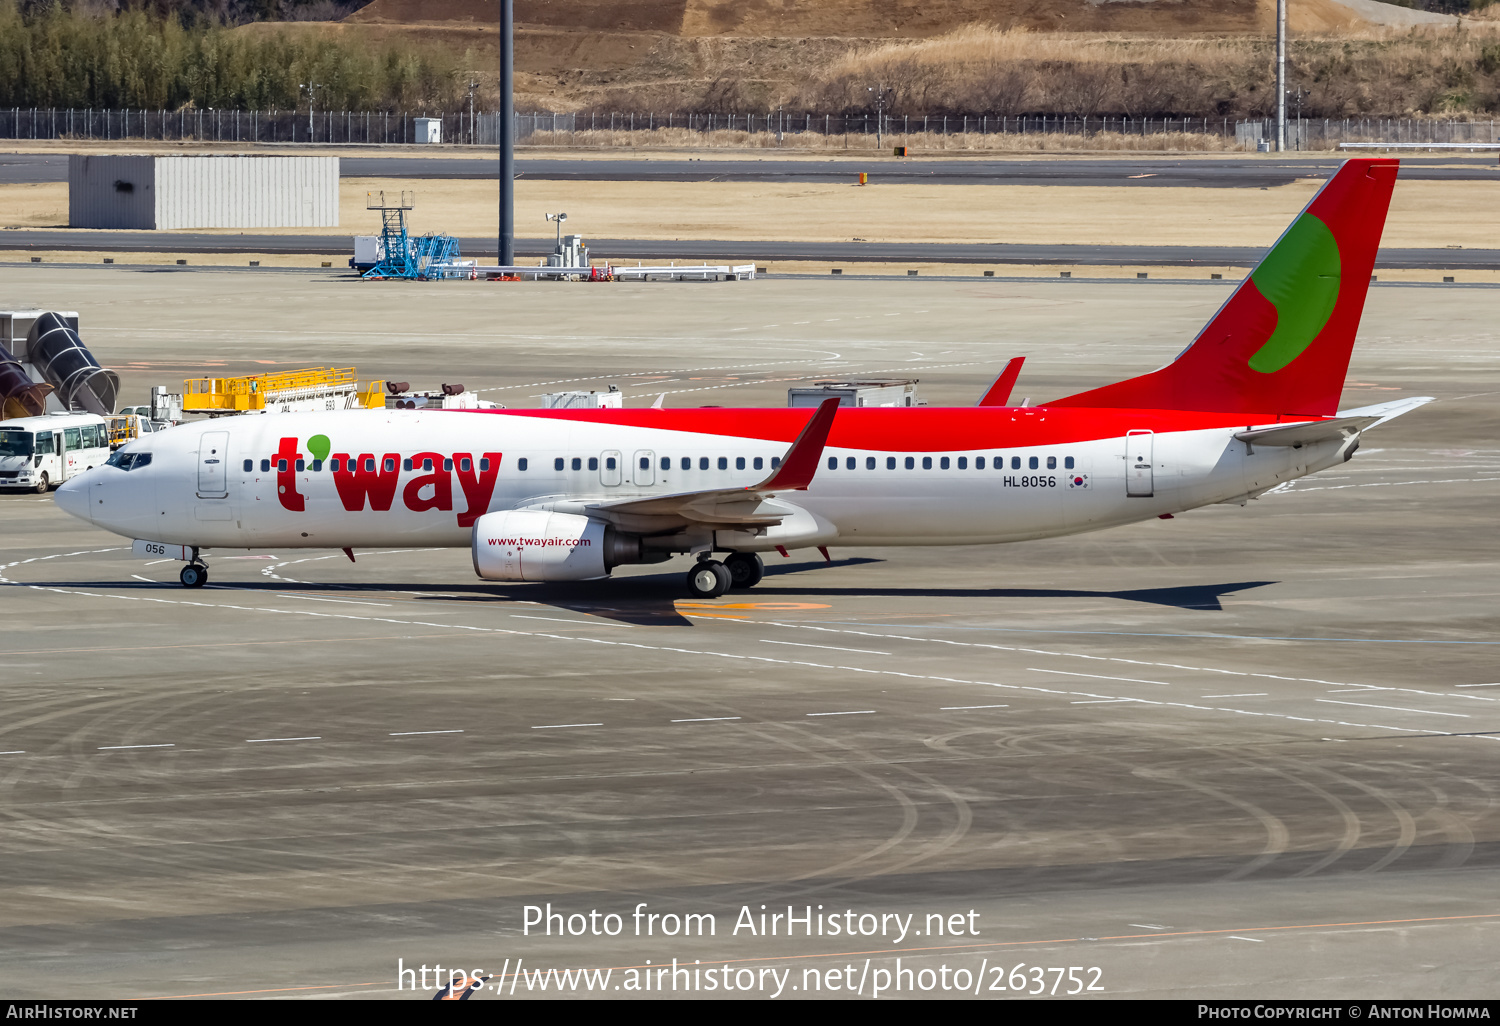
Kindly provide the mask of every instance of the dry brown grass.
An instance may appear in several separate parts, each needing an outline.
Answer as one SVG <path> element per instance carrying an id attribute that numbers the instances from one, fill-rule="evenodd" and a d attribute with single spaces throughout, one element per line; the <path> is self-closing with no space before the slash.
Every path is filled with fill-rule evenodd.
<path id="1" fill-rule="evenodd" d="M 1169 38 L 1096 34 L 1039 33 L 969 26 L 934 39 L 879 44 L 850 53 L 807 75 L 796 105 L 817 110 L 872 109 L 871 85 L 885 85 L 893 111 L 911 115 L 959 113 L 1167 116 L 1263 116 L 1270 113 L 1275 91 L 1268 86 L 1273 50 L 1270 38 L 1238 36 Z M 1303 110 L 1311 118 L 1493 112 L 1500 107 L 1500 23 L 1485 22 L 1452 29 L 1398 29 L 1364 28 L 1293 39 L 1289 52 L 1289 78 L 1292 85 L 1308 91 Z"/>

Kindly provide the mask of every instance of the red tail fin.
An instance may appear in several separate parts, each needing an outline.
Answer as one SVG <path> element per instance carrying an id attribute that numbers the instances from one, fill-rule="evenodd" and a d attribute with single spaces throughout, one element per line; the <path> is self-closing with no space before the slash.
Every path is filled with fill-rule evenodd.
<path id="1" fill-rule="evenodd" d="M 1058 400 L 1048 405 L 1324 415 L 1336 412 L 1399 164 L 1395 159 L 1353 159 L 1342 165 L 1195 339 L 1171 364 L 1151 373 Z"/>

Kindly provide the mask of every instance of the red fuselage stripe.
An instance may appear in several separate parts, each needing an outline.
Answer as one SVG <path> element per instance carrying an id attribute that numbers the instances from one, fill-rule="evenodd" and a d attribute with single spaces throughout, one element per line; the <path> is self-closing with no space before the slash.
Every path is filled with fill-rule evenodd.
<path id="1" fill-rule="evenodd" d="M 1071 444 L 1124 436 L 1127 431 L 1144 430 L 1162 432 L 1241 428 L 1320 418 L 1142 409 L 1101 409 L 1056 407 L 942 408 L 840 408 L 826 443 L 828 447 L 893 452 L 935 452 Z M 455 414 L 533 418 L 791 443 L 808 424 L 809 410 L 796 408 L 702 408 L 677 410 L 643 409 L 446 411 Z"/>

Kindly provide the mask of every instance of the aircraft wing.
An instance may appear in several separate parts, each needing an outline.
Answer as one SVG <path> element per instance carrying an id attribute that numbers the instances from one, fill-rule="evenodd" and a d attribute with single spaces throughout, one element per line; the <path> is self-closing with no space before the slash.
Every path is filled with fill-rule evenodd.
<path id="1" fill-rule="evenodd" d="M 1235 433 L 1235 438 L 1255 445 L 1274 446 L 1299 446 L 1311 443 L 1344 439 L 1401 415 L 1434 400 L 1430 397 L 1413 397 L 1341 412 L 1339 416 L 1326 420 L 1273 425 L 1243 430 Z"/>
<path id="2" fill-rule="evenodd" d="M 976 405 L 981 406 L 1006 406 L 1026 357 L 1017 357 L 1011 359 Z"/>
<path id="3" fill-rule="evenodd" d="M 815 475 L 839 402 L 836 397 L 823 401 L 792 445 L 778 467 L 768 477 L 753 485 L 735 488 L 709 489 L 622 500 L 584 503 L 581 512 L 639 529 L 652 520 L 734 526 L 768 526 L 780 523 L 789 514 L 785 507 L 764 502 L 782 491 L 806 490 Z"/>

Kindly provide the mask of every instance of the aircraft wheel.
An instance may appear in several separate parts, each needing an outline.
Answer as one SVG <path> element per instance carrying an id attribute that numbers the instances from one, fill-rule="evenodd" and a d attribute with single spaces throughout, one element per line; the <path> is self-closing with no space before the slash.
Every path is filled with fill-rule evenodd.
<path id="1" fill-rule="evenodd" d="M 35 490 L 37 494 L 46 494 L 50 487 L 50 482 L 47 474 L 44 472 L 40 477 L 35 486 Z"/>
<path id="2" fill-rule="evenodd" d="M 749 589 L 760 583 L 764 574 L 763 562 L 757 553 L 734 552 L 725 559 L 724 564 L 730 575 L 733 589 Z"/>
<path id="3" fill-rule="evenodd" d="M 713 560 L 706 560 L 697 563 L 687 575 L 687 589 L 694 598 L 717 598 L 730 588 L 732 579 L 730 572 L 724 564 Z"/>
<path id="4" fill-rule="evenodd" d="M 196 564 L 187 564 L 181 571 L 179 577 L 183 586 L 189 588 L 199 588 L 208 582 L 208 567 Z"/>

